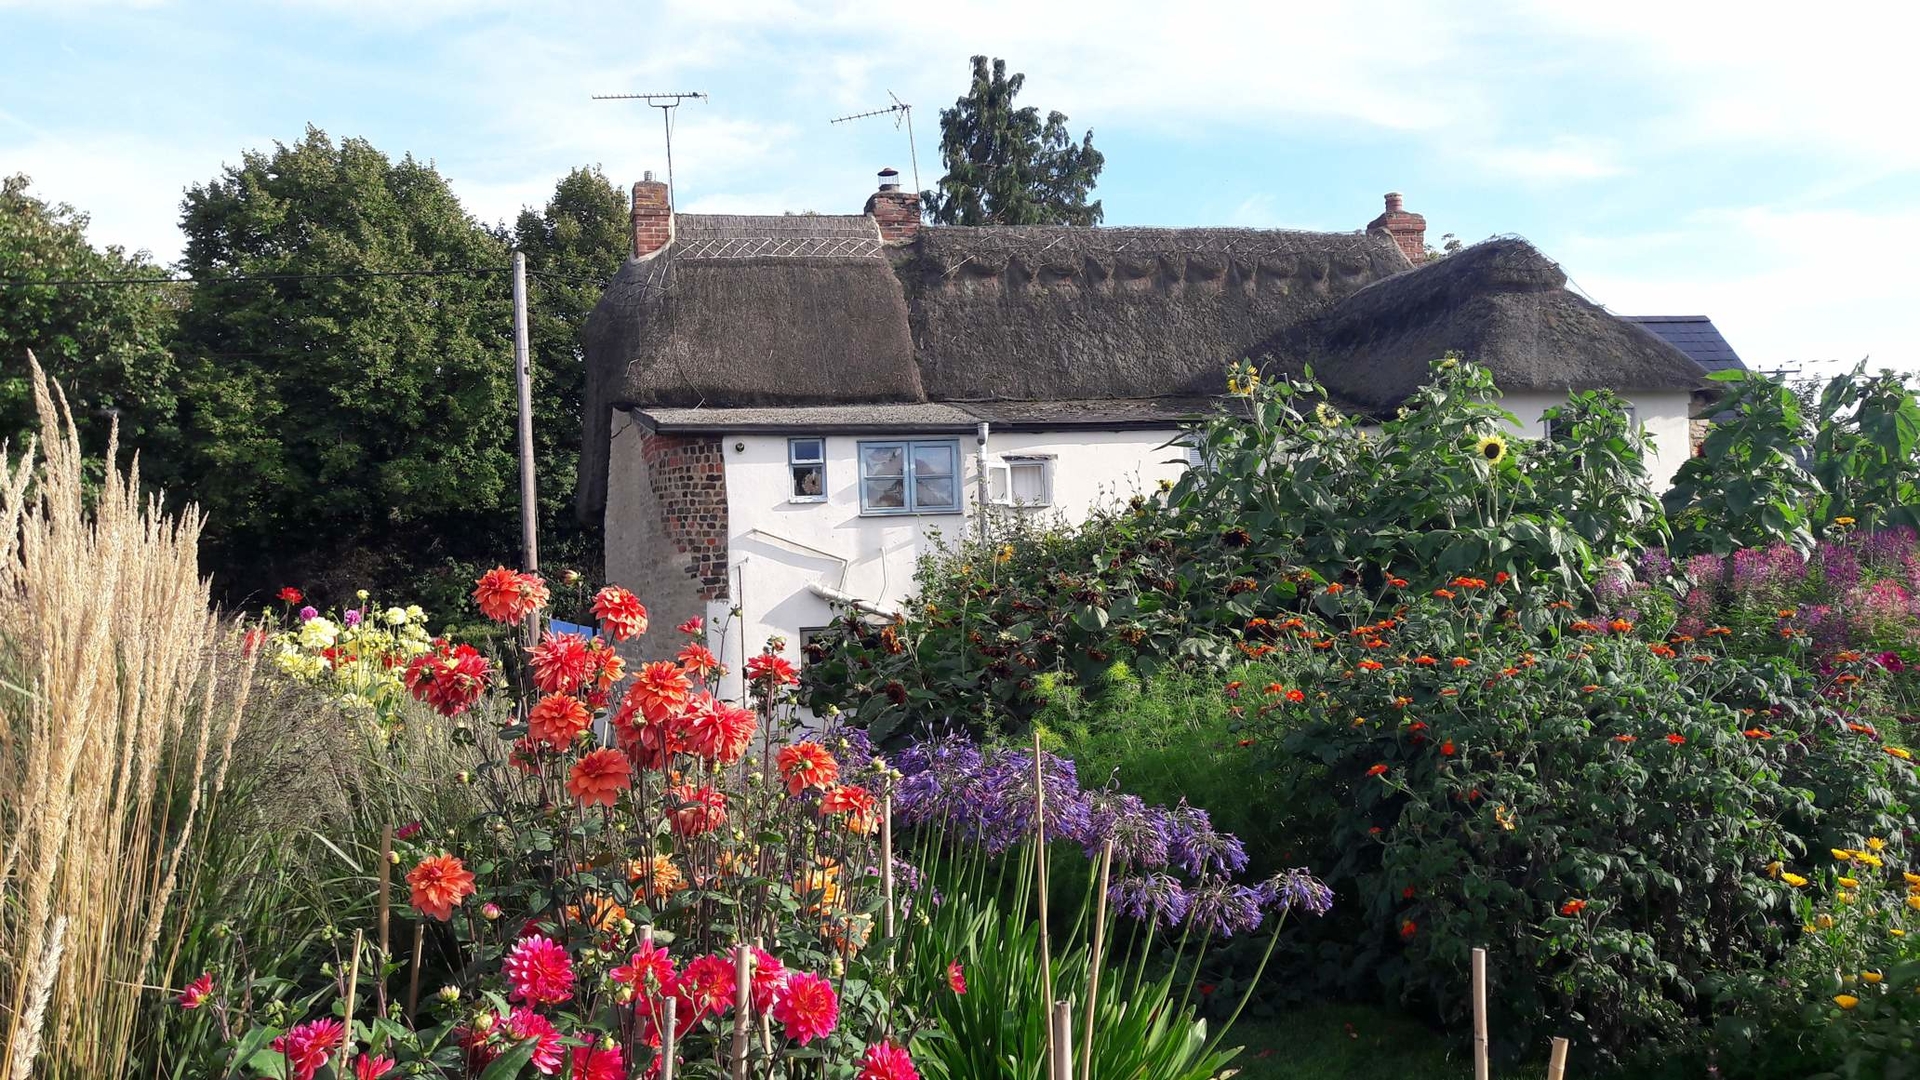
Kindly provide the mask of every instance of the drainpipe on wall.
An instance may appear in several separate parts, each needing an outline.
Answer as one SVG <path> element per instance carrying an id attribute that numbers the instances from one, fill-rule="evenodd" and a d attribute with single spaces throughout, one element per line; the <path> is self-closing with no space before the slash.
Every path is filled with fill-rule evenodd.
<path id="1" fill-rule="evenodd" d="M 984 544 L 988 538 L 988 526 L 987 513 L 990 502 L 990 488 L 988 466 L 987 445 L 989 434 L 989 424 L 985 421 L 980 421 L 977 426 L 976 432 L 977 454 L 977 490 L 976 513 L 980 540 Z"/>

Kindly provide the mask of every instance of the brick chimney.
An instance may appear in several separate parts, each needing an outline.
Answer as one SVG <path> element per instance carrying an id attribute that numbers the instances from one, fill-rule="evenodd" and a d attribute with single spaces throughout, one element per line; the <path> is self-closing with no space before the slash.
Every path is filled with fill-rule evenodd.
<path id="1" fill-rule="evenodd" d="M 919 194 L 900 190 L 898 171 L 890 167 L 879 172 L 879 188 L 866 202 L 863 212 L 875 219 L 879 227 L 883 240 L 888 243 L 905 243 L 914 239 L 921 221 L 920 200 Z"/>
<path id="2" fill-rule="evenodd" d="M 1426 224 L 1424 216 L 1404 211 L 1402 193 L 1390 192 L 1385 195 L 1385 212 L 1368 224 L 1366 232 L 1384 231 L 1391 237 L 1410 262 L 1416 265 L 1423 263 L 1427 257 L 1424 239 Z"/>
<path id="3" fill-rule="evenodd" d="M 633 257 L 637 259 L 648 256 L 665 246 L 673 238 L 673 214 L 667 185 L 655 180 L 652 171 L 644 172 L 643 180 L 634 184 L 632 191 L 632 217 Z"/>

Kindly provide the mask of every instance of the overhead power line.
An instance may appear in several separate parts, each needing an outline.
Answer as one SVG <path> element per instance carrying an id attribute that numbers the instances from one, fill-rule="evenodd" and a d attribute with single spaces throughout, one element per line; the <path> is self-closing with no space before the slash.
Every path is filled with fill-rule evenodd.
<path id="1" fill-rule="evenodd" d="M 462 276 L 509 274 L 511 267 L 481 267 L 426 270 L 371 271 L 348 271 L 274 274 L 247 274 L 202 278 L 162 276 L 83 279 L 44 279 L 12 278 L 0 279 L 0 287 L 74 286 L 156 284 L 207 284 L 267 280 L 299 280 Z"/>

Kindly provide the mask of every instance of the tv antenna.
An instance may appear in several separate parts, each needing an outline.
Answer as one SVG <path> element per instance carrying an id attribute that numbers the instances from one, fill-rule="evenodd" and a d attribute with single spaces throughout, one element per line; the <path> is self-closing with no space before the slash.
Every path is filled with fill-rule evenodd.
<path id="1" fill-rule="evenodd" d="M 897 131 L 904 121 L 909 137 L 909 141 L 915 192 L 920 191 L 920 180 L 917 167 L 917 152 L 911 124 L 911 105 L 902 101 L 890 89 L 888 93 L 894 104 L 886 108 L 853 114 L 833 119 L 829 123 L 834 124 L 870 117 L 893 115 Z"/>
<path id="2" fill-rule="evenodd" d="M 600 95 L 592 95 L 592 100 L 643 100 L 648 106 L 660 109 L 663 115 L 663 125 L 665 132 L 669 196 L 669 205 L 678 206 L 674 192 L 674 178 L 671 146 L 673 123 L 673 111 L 686 100 L 708 100 L 708 95 L 703 92 L 654 92 Z"/>

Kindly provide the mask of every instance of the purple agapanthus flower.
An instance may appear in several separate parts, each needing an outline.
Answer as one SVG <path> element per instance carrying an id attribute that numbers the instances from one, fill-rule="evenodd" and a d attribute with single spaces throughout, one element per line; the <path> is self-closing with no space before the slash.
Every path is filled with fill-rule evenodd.
<path id="1" fill-rule="evenodd" d="M 1119 869 L 1159 870 L 1167 866 L 1169 858 L 1170 832 L 1167 812 L 1163 808 L 1147 806 L 1139 796 L 1103 789 L 1087 795 L 1088 827 L 1084 845 L 1088 858 L 1095 858 L 1108 839 L 1114 842 L 1114 865 Z"/>
<path id="2" fill-rule="evenodd" d="M 1185 889 L 1172 875 L 1163 872 L 1143 875 L 1129 875 L 1112 882 L 1108 893 L 1109 899 L 1118 913 L 1144 921 L 1153 921 L 1169 927 L 1179 924 L 1186 917 L 1191 902 Z"/>
<path id="3" fill-rule="evenodd" d="M 1330 887 L 1310 874 L 1306 868 L 1294 868 L 1282 871 L 1257 886 L 1263 904 L 1270 909 L 1282 914 L 1294 911 L 1323 915 L 1332 907 L 1333 893 Z"/>
<path id="4" fill-rule="evenodd" d="M 969 833 L 991 854 L 998 854 L 1032 836 L 1036 802 L 1034 757 L 1031 752 L 998 751 L 989 755 L 982 764 L 979 777 L 968 793 L 977 810 Z M 1040 762 L 1040 783 L 1045 795 L 1046 839 L 1081 839 L 1087 834 L 1088 813 L 1073 761 L 1043 752 Z"/>
<path id="5" fill-rule="evenodd" d="M 981 751 L 963 736 L 947 735 L 914 744 L 894 757 L 894 766 L 904 775 L 896 790 L 895 811 L 904 823 L 912 825 L 939 823 L 964 827 L 974 819 L 976 808 L 969 796 L 970 789 L 977 781 L 982 762 Z"/>
<path id="6" fill-rule="evenodd" d="M 1214 828 L 1207 811 L 1182 803 L 1168 813 L 1169 851 L 1171 863 L 1196 876 L 1212 873 L 1239 873 L 1247 864 L 1247 856 L 1242 842 L 1232 834 L 1220 832 Z"/>
<path id="7" fill-rule="evenodd" d="M 1187 920 L 1190 928 L 1222 937 L 1251 932 L 1258 928 L 1263 918 L 1260 892 L 1251 887 L 1233 883 L 1220 877 L 1209 877 L 1188 890 L 1189 905 Z"/>

